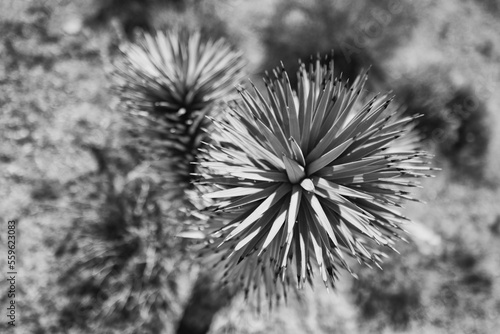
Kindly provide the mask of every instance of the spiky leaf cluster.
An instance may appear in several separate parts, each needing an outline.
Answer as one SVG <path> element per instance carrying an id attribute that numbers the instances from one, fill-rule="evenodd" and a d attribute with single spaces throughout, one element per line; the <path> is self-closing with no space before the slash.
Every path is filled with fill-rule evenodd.
<path id="1" fill-rule="evenodd" d="M 215 103 L 231 99 L 234 86 L 241 80 L 244 63 L 241 53 L 232 49 L 225 40 L 204 40 L 199 32 L 189 33 L 185 31 L 169 31 L 152 34 L 144 33 L 138 37 L 136 41 L 121 48 L 122 54 L 121 61 L 116 62 L 115 81 L 115 89 L 120 99 L 134 117 L 132 123 L 135 128 L 134 134 L 144 155 L 152 161 L 157 161 L 159 166 L 168 173 L 162 176 L 177 184 L 189 181 L 190 163 L 193 159 L 204 135 L 201 129 L 209 126 L 204 116 L 213 112 Z"/>
<path id="2" fill-rule="evenodd" d="M 180 304 L 177 292 L 177 284 L 180 279 L 184 253 L 175 236 L 181 227 L 169 203 L 160 200 L 161 189 L 152 179 L 144 177 L 129 180 L 120 191 L 112 190 L 105 194 L 103 200 L 96 209 L 96 218 L 84 217 L 76 220 L 62 247 L 58 251 L 64 269 L 59 281 L 69 299 L 63 310 L 60 321 L 64 329 L 79 328 L 87 332 L 154 333 L 163 332 L 168 319 L 178 313 Z"/>
<path id="3" fill-rule="evenodd" d="M 293 92 L 286 72 L 282 69 L 275 71 L 273 77 L 266 80 L 267 99 L 255 87 L 255 96 L 241 88 L 242 102 L 228 110 L 225 121 L 213 120 L 216 128 L 217 144 L 207 146 L 203 151 L 204 159 L 199 164 L 199 185 L 211 204 L 207 211 L 214 217 L 207 231 L 208 239 L 204 255 L 215 267 L 220 266 L 225 280 L 241 282 L 247 290 L 257 289 L 260 293 L 262 285 L 268 295 L 280 295 L 281 285 L 286 294 L 287 285 L 295 275 L 299 289 L 312 276 L 316 267 L 326 286 L 333 285 L 340 267 L 350 270 L 345 256 L 350 255 L 362 263 L 379 265 L 384 255 L 382 247 L 393 248 L 396 239 L 400 238 L 401 224 L 407 220 L 397 210 L 401 202 L 411 198 L 403 188 L 416 186 L 414 179 L 425 176 L 427 170 L 426 153 L 416 150 L 411 117 L 402 118 L 398 111 L 390 111 L 391 98 L 387 95 L 373 97 L 365 104 L 360 103 L 367 74 L 361 76 L 351 85 L 333 77 L 333 62 L 323 67 L 318 61 L 308 69 L 302 63 L 298 76 L 298 90 Z"/>

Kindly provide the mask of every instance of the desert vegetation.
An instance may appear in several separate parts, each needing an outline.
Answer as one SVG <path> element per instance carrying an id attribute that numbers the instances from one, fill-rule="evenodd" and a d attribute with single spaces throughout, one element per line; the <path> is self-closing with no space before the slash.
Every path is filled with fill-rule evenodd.
<path id="1" fill-rule="evenodd" d="M 495 1 L 326 1 L 178 0 L 174 1 L 8 0 L 0 3 L 0 211 L 1 222 L 0 253 L 6 255 L 6 221 L 17 220 L 18 333 L 496 333 L 500 317 L 500 173 L 499 98 L 496 94 L 500 80 L 499 8 Z M 330 219 L 340 219 L 343 227 L 321 236 L 317 197 L 305 194 L 313 189 L 332 190 L 316 173 L 332 164 L 353 164 L 376 179 L 381 169 L 351 159 L 358 151 L 388 147 L 382 172 L 408 176 L 419 168 L 437 167 L 433 178 L 421 178 L 421 186 L 403 190 L 426 203 L 406 201 L 410 194 L 378 184 L 343 190 L 372 195 L 354 200 L 347 217 L 336 212 L 337 206 L 318 196 Z M 344 152 L 333 141 L 322 148 L 327 157 L 312 150 L 329 131 L 318 118 L 311 144 L 304 142 L 303 124 L 287 119 L 293 89 L 307 105 L 306 94 L 321 86 L 333 98 L 324 110 L 333 109 L 340 93 L 353 99 L 358 89 L 362 98 L 345 119 L 356 118 L 370 98 L 380 93 L 373 107 L 380 119 L 367 111 L 352 130 L 343 132 Z M 236 195 L 259 189 L 274 197 L 276 189 L 268 189 L 234 166 L 234 156 L 249 169 L 283 165 L 285 190 L 304 195 L 297 217 L 310 223 L 292 230 L 296 239 L 246 220 L 248 231 L 226 223 L 232 217 L 247 217 L 265 208 L 264 218 L 278 221 L 294 196 L 254 203 Z M 395 204 L 404 199 L 400 213 L 410 221 L 399 224 L 400 217 L 369 204 L 374 197 Z M 155 56 L 165 52 L 161 45 L 182 45 L 187 40 L 186 48 L 172 55 L 169 67 Z M 368 212 L 375 218 L 365 234 L 350 228 L 355 219 L 365 220 Z M 367 122 L 382 121 L 397 110 L 386 129 L 376 132 Z M 389 127 L 396 122 L 410 136 L 388 139 L 398 127 Z M 346 263 L 333 248 L 333 234 L 339 238 Z M 276 138 L 259 129 L 268 128 L 278 133 L 277 119 L 285 136 Z M 6 305 L 6 282 L 0 281 L 0 305 Z M 302 159 L 314 167 L 302 171 L 300 152 L 308 152 Z M 334 180 L 344 182 L 352 176 L 348 170 Z M 268 88 L 277 102 L 266 106 Z M 292 250 L 282 254 L 279 241 L 290 245 Z M 182 78 L 183 85 L 156 78 Z M 340 79 L 345 90 L 334 88 L 335 77 Z M 12 331 L 2 317 L 0 331 Z M 409 147 L 418 154 L 409 158 L 403 151 Z M 283 291 L 287 291 L 286 301 L 274 302 Z M 311 253 L 301 245 L 310 236 Z M 0 266 L 4 272 L 7 257 L 0 255 Z M 305 117 L 308 109 L 303 106 L 296 114 Z M 207 247 L 201 239 L 220 241 Z M 370 233 L 373 223 L 383 234 Z M 236 206 L 226 199 L 228 194 L 236 198 Z M 169 68 L 182 68 L 185 72 L 168 72 Z M 361 76 L 369 69 L 368 81 Z M 252 152 L 249 159 L 240 154 Z"/>

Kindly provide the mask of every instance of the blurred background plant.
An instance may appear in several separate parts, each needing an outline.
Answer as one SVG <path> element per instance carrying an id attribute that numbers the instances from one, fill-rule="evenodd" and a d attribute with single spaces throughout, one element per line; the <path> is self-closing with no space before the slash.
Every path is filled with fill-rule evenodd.
<path id="1" fill-rule="evenodd" d="M 459 85 L 453 81 L 450 69 L 442 66 L 433 65 L 428 68 L 423 69 L 421 73 L 416 73 L 398 80 L 396 93 L 407 107 L 406 114 L 424 114 L 419 123 L 419 130 L 422 135 L 434 144 L 440 157 L 447 160 L 450 168 L 453 172 L 454 177 L 459 178 L 466 176 L 477 182 L 482 182 L 485 176 L 486 161 L 491 137 L 491 130 L 489 125 L 491 121 L 486 105 L 481 100 L 472 87 L 464 85 Z"/>
<path id="2" fill-rule="evenodd" d="M 114 180 L 102 180 L 105 187 L 97 190 L 97 196 L 102 197 L 101 203 L 95 210 L 96 217 L 86 216 L 74 220 L 68 237 L 55 252 L 65 269 L 57 282 L 66 292 L 68 297 L 60 312 L 59 326 L 65 332 L 78 328 L 85 332 L 104 333 L 110 332 L 131 333 L 157 333 L 165 331 L 171 322 L 172 313 L 179 312 L 178 289 L 179 272 L 183 270 L 183 247 L 179 246 L 175 236 L 182 228 L 178 218 L 172 215 L 169 207 L 163 207 L 169 203 L 163 200 L 158 184 L 148 177 L 137 177 L 126 181 L 120 190 L 113 185 Z"/>
<path id="3" fill-rule="evenodd" d="M 219 104 L 230 101 L 235 98 L 234 87 L 242 80 L 244 63 L 240 52 L 233 50 L 227 42 L 221 39 L 215 41 L 202 37 L 199 32 L 175 31 L 161 31 L 151 34 L 145 33 L 133 43 L 122 47 L 122 56 L 118 59 L 113 81 L 114 89 L 121 102 L 119 107 L 127 112 L 125 116 L 129 123 L 128 137 L 132 138 L 127 145 L 133 150 L 137 150 L 142 163 L 147 163 L 160 172 L 161 183 L 166 183 L 171 200 L 176 196 L 183 197 L 182 190 L 190 188 L 195 158 L 202 141 L 211 141 L 205 133 L 210 131 L 210 124 L 205 116 L 219 117 L 220 109 Z"/>
<path id="4" fill-rule="evenodd" d="M 311 51 L 324 54 L 334 50 L 337 77 L 341 73 L 352 81 L 360 73 L 362 68 L 371 67 L 371 79 L 369 84 L 373 86 L 380 86 L 387 79 L 381 66 L 397 47 L 411 37 L 412 27 L 416 21 L 413 8 L 408 2 L 400 1 L 379 0 L 370 2 L 355 2 L 319 0 L 307 1 L 295 0 L 291 1 L 278 1 L 270 24 L 263 28 L 262 34 L 267 56 L 263 64 L 264 68 L 271 68 L 281 60 L 292 74 L 298 70 L 298 59 L 306 60 L 311 56 Z M 291 76 L 291 80 L 294 84 L 296 79 Z"/>
<path id="5" fill-rule="evenodd" d="M 141 226 L 155 226 L 156 219 L 146 210 L 143 217 L 130 218 L 143 184 L 150 184 L 154 173 L 132 174 L 140 159 L 128 148 L 123 146 L 125 124 L 122 111 L 109 107 L 111 99 L 105 75 L 119 51 L 118 47 L 127 37 L 134 38 L 134 27 L 153 29 L 177 27 L 199 28 L 212 38 L 225 37 L 242 49 L 251 71 L 257 75 L 278 65 L 280 59 L 291 73 L 298 58 L 334 49 L 338 68 L 349 77 L 372 65 L 372 78 L 367 88 L 374 92 L 392 89 L 409 108 L 425 114 L 436 124 L 427 136 L 427 145 L 436 147 L 436 163 L 453 169 L 424 184 L 418 195 L 429 203 L 425 208 L 411 204 L 404 212 L 424 228 L 411 233 L 411 239 L 418 247 L 400 247 L 404 256 L 394 256 L 383 265 L 385 271 L 362 269 L 358 283 L 342 276 L 336 294 L 317 293 L 307 290 L 267 317 L 257 317 L 238 296 L 213 317 L 209 331 L 213 333 L 324 333 L 421 332 L 496 333 L 500 317 L 498 222 L 500 144 L 497 90 L 500 66 L 498 8 L 495 1 L 471 0 L 456 2 L 451 0 L 414 2 L 403 0 L 351 3 L 344 1 L 293 1 L 289 10 L 284 0 L 147 1 L 142 3 L 85 0 L 0 1 L 0 92 L 0 216 L 4 220 L 19 218 L 19 257 L 23 278 L 19 282 L 20 333 L 63 333 L 71 322 L 61 322 L 71 302 L 61 281 L 65 268 L 54 254 L 65 242 L 74 222 L 87 221 L 89 230 L 104 232 L 96 240 L 110 240 L 110 245 L 123 241 L 106 239 L 103 228 L 92 227 L 104 222 L 105 213 L 121 206 L 126 213 L 117 216 L 132 222 L 142 221 Z M 172 309 L 162 331 L 174 332 L 189 298 L 196 279 L 191 270 L 179 265 L 181 278 L 169 303 Z M 134 257 L 122 262 L 127 272 L 138 272 L 136 264 L 144 258 L 143 248 L 137 247 Z M 392 325 L 393 314 L 379 309 L 373 314 L 374 305 L 387 305 L 388 312 L 400 304 L 401 314 Z M 136 234 L 132 223 L 121 229 L 121 240 L 133 239 Z M 150 207 L 169 205 L 155 198 L 158 189 L 151 183 Z M 108 323 L 101 331 L 121 330 L 120 322 Z M 110 288 L 126 292 L 132 285 L 131 281 L 123 286 L 110 284 Z M 471 114 L 458 115 L 454 106 L 462 104 Z M 130 317 L 130 329 L 145 321 L 139 317 Z M 73 325 L 71 332 L 84 333 L 89 331 Z M 419 287 L 418 291 L 408 283 L 408 278 Z M 4 242 L 0 240 L 0 252 L 4 253 Z M 152 316 L 148 323 L 157 324 Z"/>
<path id="6" fill-rule="evenodd" d="M 211 125 L 206 116 L 220 118 L 221 109 L 220 105 L 235 100 L 234 87 L 242 80 L 244 63 L 241 52 L 235 51 L 224 39 L 212 40 L 202 36 L 199 31 L 191 32 L 184 30 L 171 30 L 166 32 L 160 31 L 151 34 L 145 33 L 133 43 L 122 48 L 122 57 L 118 60 L 113 82 L 116 93 L 121 102 L 120 106 L 128 112 L 127 116 L 129 141 L 127 145 L 133 150 L 137 150 L 142 164 L 146 164 L 149 171 L 158 173 L 157 183 L 163 190 L 163 200 L 173 203 L 170 212 L 178 212 L 176 219 L 187 226 L 190 220 L 196 226 L 196 218 L 185 215 L 197 209 L 189 199 L 194 195 L 189 195 L 197 154 L 202 142 L 210 143 Z M 206 332 L 216 311 L 228 302 L 235 291 L 232 287 L 223 287 L 212 279 L 212 273 L 209 271 L 199 276 L 193 288 L 193 293 L 179 325 L 178 332 L 201 333 Z M 203 291 L 204 303 L 199 303 L 200 291 Z M 175 232 L 169 238 L 176 238 Z M 210 269 L 202 265 L 204 271 Z"/>

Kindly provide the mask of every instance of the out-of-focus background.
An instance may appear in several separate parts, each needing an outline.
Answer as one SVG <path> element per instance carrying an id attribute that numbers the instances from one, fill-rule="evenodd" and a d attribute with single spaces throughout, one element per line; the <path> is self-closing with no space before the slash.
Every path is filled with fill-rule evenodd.
<path id="1" fill-rule="evenodd" d="M 211 322 L 211 333 L 497 333 L 500 323 L 500 94 L 500 0 L 355 1 L 315 0 L 75 0 L 1 0 L 0 5 L 0 216 L 2 223 L 0 268 L 6 268 L 6 221 L 17 219 L 18 288 L 16 333 L 174 333 L 190 297 L 197 273 L 182 243 L 170 241 L 168 233 L 151 241 L 150 227 L 169 224 L 168 203 L 154 201 L 138 213 L 138 203 L 147 202 L 154 191 L 154 181 L 129 181 L 138 161 L 125 142 L 123 112 L 110 90 L 110 75 L 119 44 L 134 37 L 134 29 L 151 30 L 179 26 L 202 30 L 210 37 L 225 37 L 245 54 L 249 75 L 256 83 L 264 72 L 279 65 L 280 59 L 293 74 L 299 57 L 306 62 L 311 55 L 334 53 L 337 71 L 350 79 L 371 65 L 370 92 L 392 91 L 409 114 L 423 113 L 419 129 L 425 137 L 424 146 L 435 154 L 434 164 L 444 169 L 434 179 L 427 179 L 415 194 L 428 204 L 410 203 L 404 213 L 416 223 L 407 226 L 410 243 L 398 245 L 401 255 L 393 254 L 381 270 L 358 267 L 358 281 L 346 273 L 340 279 L 337 291 L 326 292 L 320 283 L 289 298 L 288 303 L 260 316 L 238 294 L 218 310 Z M 0 304 L 4 311 L 7 284 L 2 278 Z M 2 310 L 0 329 L 7 332 L 6 319 Z"/>

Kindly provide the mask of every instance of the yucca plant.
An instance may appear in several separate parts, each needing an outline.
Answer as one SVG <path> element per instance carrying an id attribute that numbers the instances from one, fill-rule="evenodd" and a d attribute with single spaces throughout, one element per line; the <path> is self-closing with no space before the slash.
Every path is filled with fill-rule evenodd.
<path id="1" fill-rule="evenodd" d="M 142 151 L 143 158 L 153 163 L 164 172 L 162 177 L 177 187 L 189 185 L 191 166 L 205 132 L 200 129 L 210 127 L 204 116 L 213 112 L 215 104 L 233 98 L 234 86 L 241 80 L 244 63 L 241 53 L 233 49 L 224 39 L 215 40 L 204 40 L 200 32 L 172 31 L 151 33 L 142 33 L 134 43 L 129 43 L 121 48 L 122 56 L 114 72 L 114 86 L 117 94 L 133 118 L 130 127 L 136 139 L 135 145 Z"/>
<path id="2" fill-rule="evenodd" d="M 130 133 L 136 138 L 131 144 L 133 148 L 138 148 L 145 162 L 153 165 L 153 169 L 160 175 L 164 198 L 170 198 L 174 204 L 170 210 L 176 212 L 179 224 L 188 224 L 197 218 L 186 216 L 182 212 L 189 203 L 185 199 L 190 189 L 194 162 L 202 141 L 211 141 L 207 133 L 212 125 L 205 116 L 219 117 L 217 105 L 239 97 L 234 93 L 234 86 L 242 79 L 244 62 L 241 52 L 236 51 L 224 40 L 204 40 L 199 32 L 189 33 L 185 31 L 172 30 L 168 32 L 158 32 L 154 34 L 142 34 L 137 41 L 122 48 L 122 59 L 117 64 L 115 75 L 115 89 L 123 104 L 127 107 Z M 201 305 L 204 318 L 209 323 L 216 310 L 224 305 L 220 300 L 220 287 L 211 280 L 211 276 L 201 274 L 195 284 L 192 298 L 184 312 L 179 330 L 190 326 L 194 323 L 190 319 L 199 314 L 198 291 L 203 291 L 205 303 Z M 181 239 L 174 239 L 180 249 Z M 225 300 L 230 299 L 229 289 Z M 195 324 L 203 321 L 198 318 Z"/>
<path id="3" fill-rule="evenodd" d="M 177 221 L 170 208 L 171 204 L 160 199 L 162 191 L 152 178 L 142 177 L 128 181 L 121 190 L 112 188 L 102 195 L 102 201 L 96 208 L 93 219 L 92 212 L 87 211 L 86 216 L 76 220 L 72 229 L 58 253 L 64 268 L 59 280 L 68 298 L 60 315 L 60 326 L 65 330 L 73 330 L 80 329 L 86 332 L 101 333 L 158 333 L 165 330 L 179 312 L 180 301 L 177 292 L 181 269 L 186 260 L 184 252 L 175 236 L 182 227 Z"/>
<path id="4" fill-rule="evenodd" d="M 326 286 L 334 286 L 339 268 L 350 270 L 346 258 L 347 254 L 362 263 L 379 265 L 385 255 L 381 247 L 393 249 L 396 240 L 401 238 L 402 224 L 409 220 L 396 210 L 402 201 L 412 199 L 402 188 L 417 186 L 413 179 L 426 176 L 429 169 L 426 153 L 416 149 L 418 138 L 412 131 L 413 117 L 401 117 L 398 109 L 389 108 L 392 98 L 387 95 L 375 96 L 364 105 L 360 103 L 367 74 L 360 75 L 351 85 L 333 77 L 333 61 L 322 66 L 319 59 L 307 69 L 303 63 L 299 68 L 297 91 L 292 90 L 286 71 L 282 68 L 275 71 L 273 76 L 266 79 L 267 100 L 256 87 L 254 96 L 244 89 L 239 89 L 242 102 L 236 103 L 226 111 L 224 120 L 212 120 L 217 130 L 211 134 L 215 142 L 202 150 L 197 172 L 199 189 L 210 203 L 206 211 L 213 218 L 206 230 L 206 248 L 202 252 L 207 262 L 220 269 L 223 280 L 240 282 L 248 291 L 265 292 L 267 296 L 280 297 L 294 277 L 299 288 L 311 278 L 316 267 Z"/>

